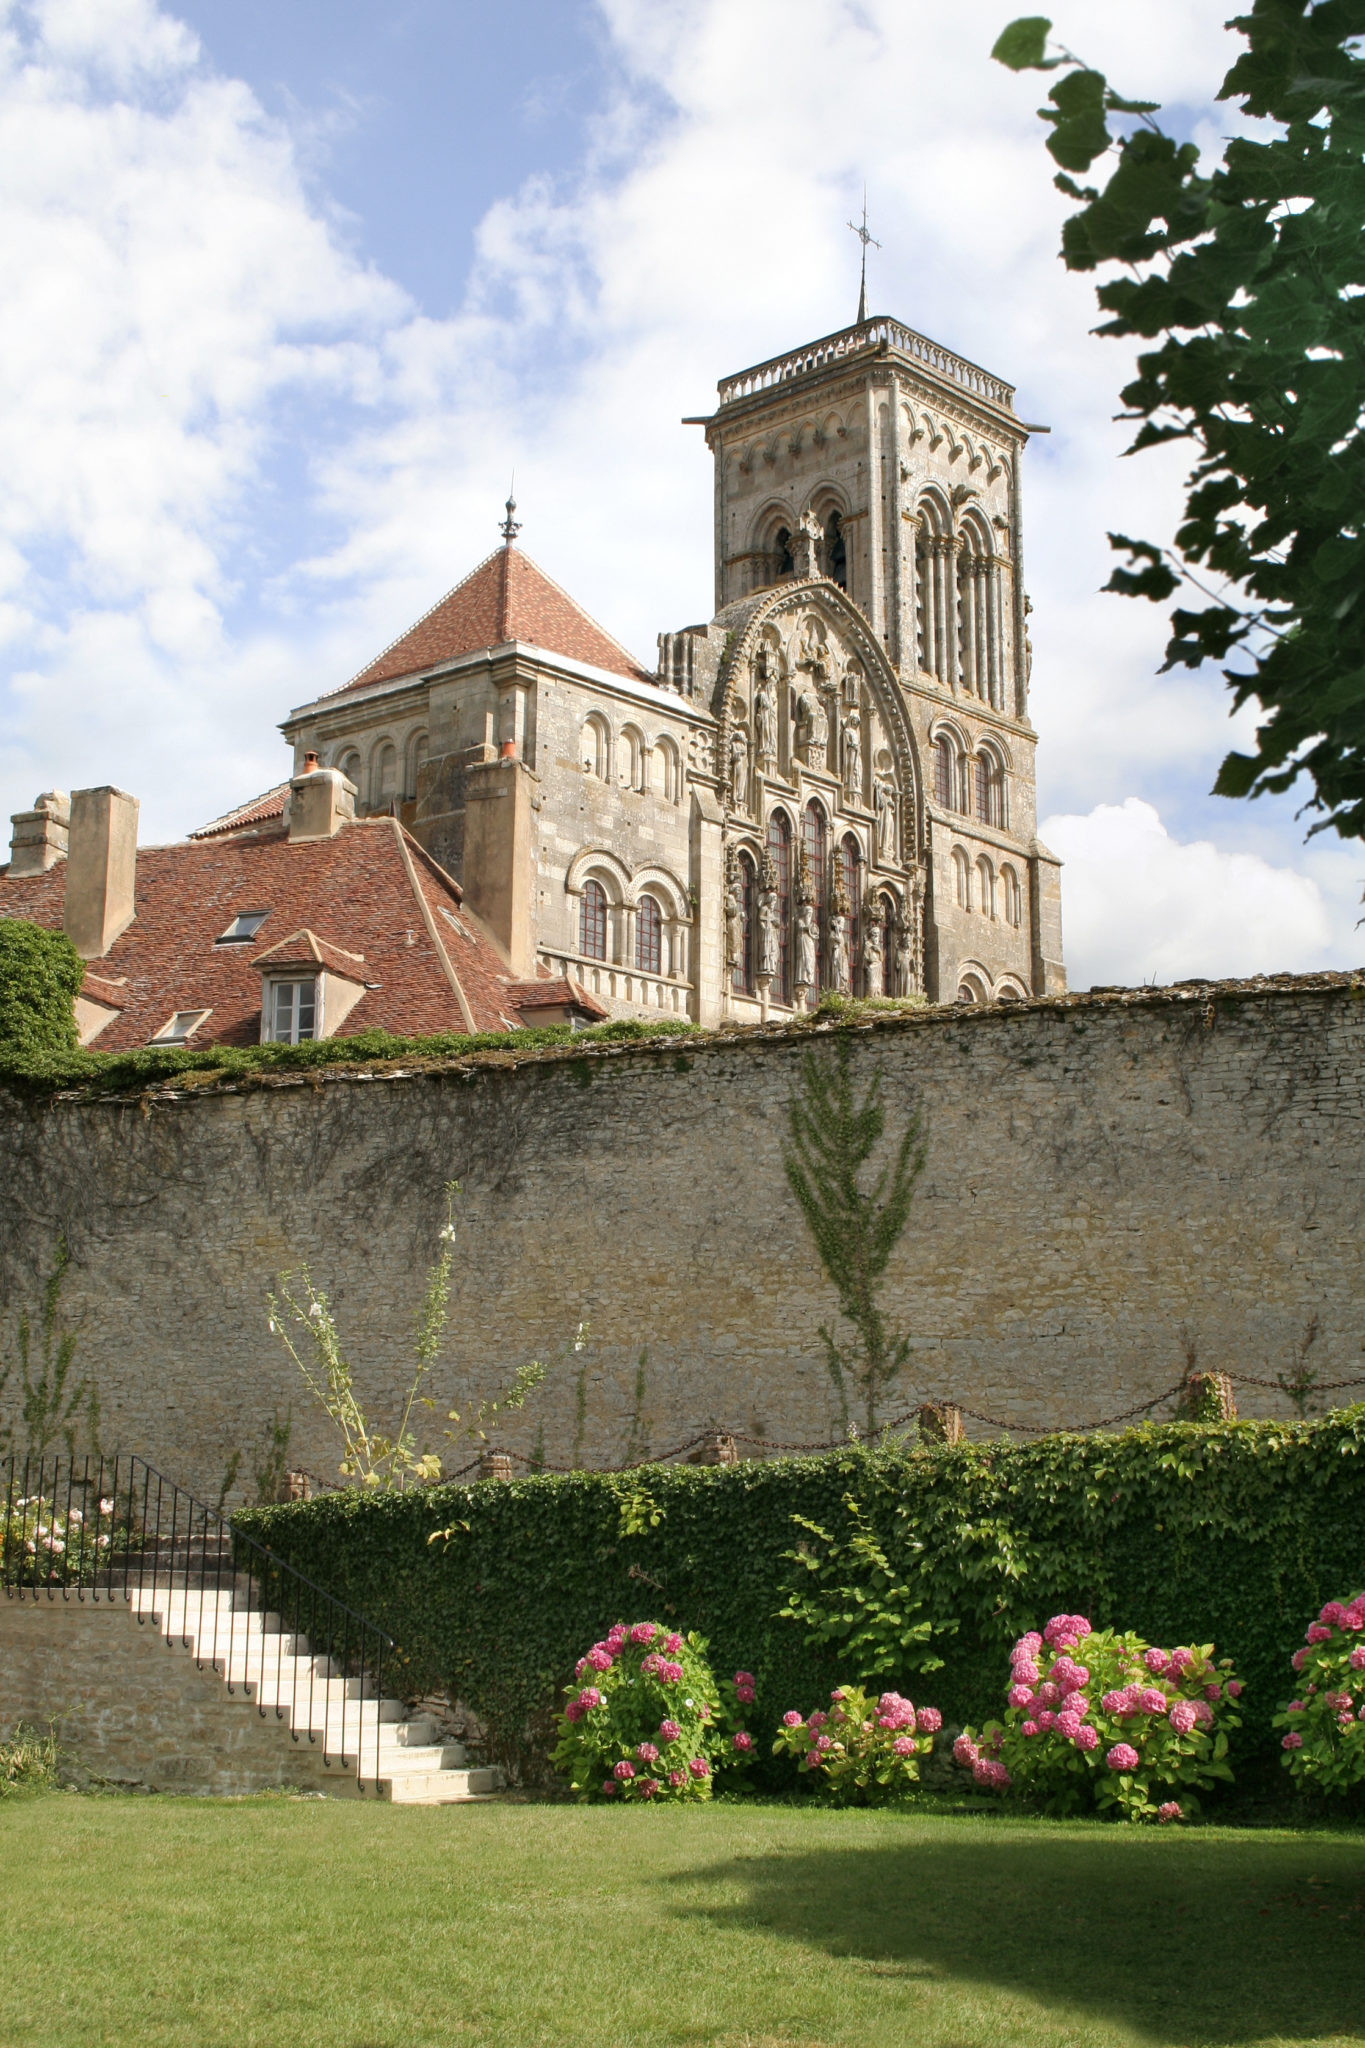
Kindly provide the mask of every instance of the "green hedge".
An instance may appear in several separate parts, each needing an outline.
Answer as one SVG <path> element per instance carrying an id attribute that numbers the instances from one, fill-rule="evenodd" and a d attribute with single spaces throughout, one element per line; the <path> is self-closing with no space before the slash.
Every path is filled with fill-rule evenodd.
<path id="1" fill-rule="evenodd" d="M 1365 1403 L 1314 1422 L 1150 1425 L 1116 1435 L 838 1453 L 727 1468 L 647 1467 L 628 1474 L 546 1475 L 377 1496 L 347 1490 L 302 1505 L 241 1511 L 234 1522 L 391 1631 L 405 1656 L 412 1693 L 447 1686 L 492 1727 L 500 1754 L 514 1758 L 581 1654 L 615 1620 L 651 1615 L 706 1634 L 718 1672 L 746 1666 L 758 1675 L 757 1731 L 769 1731 L 787 1707 L 810 1708 L 846 1673 L 830 1655 L 807 1651 L 799 1628 L 777 1618 L 797 1514 L 838 1529 L 848 1494 L 860 1501 L 891 1555 L 922 1576 L 928 1615 L 960 1629 L 940 1646 L 947 1668 L 902 1688 L 959 1722 L 1000 1710 L 1009 1642 L 1060 1609 L 1164 1643 L 1214 1641 L 1247 1683 L 1243 1755 L 1271 1748 L 1270 1717 L 1288 1693 L 1288 1658 L 1323 1602 L 1358 1592 L 1365 1577 Z M 454 1525 L 450 1543 L 429 1545 L 431 1531 Z"/>
<path id="2" fill-rule="evenodd" d="M 81 988 L 86 965 L 64 932 L 50 930 L 21 919 L 4 918 L 0 920 L 0 1065 L 70 1061 L 81 1059 L 72 1003 Z"/>
<path id="3" fill-rule="evenodd" d="M 339 1037 L 296 1044 L 277 1043 L 194 1048 L 150 1047 L 112 1054 L 78 1049 L 73 1028 L 70 1049 L 0 1041 L 0 1083 L 27 1089 L 69 1088 L 89 1083 L 104 1091 L 139 1088 L 183 1077 L 199 1077 L 200 1081 L 313 1070 L 329 1067 L 447 1060 L 481 1052 L 509 1051 L 522 1055 L 548 1047 L 574 1043 L 654 1038 L 692 1033 L 701 1027 L 681 1018 L 654 1021 L 616 1020 L 577 1032 L 569 1025 L 523 1028 L 510 1032 L 469 1034 L 448 1033 L 404 1037 L 376 1029 Z M 8 925 L 0 920 L 0 938 Z"/>

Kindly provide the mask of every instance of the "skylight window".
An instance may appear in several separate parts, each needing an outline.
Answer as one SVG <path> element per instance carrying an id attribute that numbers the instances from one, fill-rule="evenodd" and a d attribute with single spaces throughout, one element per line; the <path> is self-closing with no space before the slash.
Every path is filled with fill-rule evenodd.
<path id="1" fill-rule="evenodd" d="M 229 926 L 214 943 L 220 946 L 246 943 L 253 939 L 268 915 L 268 910 L 241 912 L 235 915 Z"/>
<path id="2" fill-rule="evenodd" d="M 176 1011 L 172 1016 L 151 1039 L 150 1044 L 185 1044 L 211 1013 L 208 1008 Z"/>

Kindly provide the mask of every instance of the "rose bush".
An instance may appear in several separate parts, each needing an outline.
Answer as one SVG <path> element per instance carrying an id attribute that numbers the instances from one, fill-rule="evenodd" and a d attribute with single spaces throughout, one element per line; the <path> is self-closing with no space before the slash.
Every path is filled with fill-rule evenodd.
<path id="1" fill-rule="evenodd" d="M 744 1725 L 744 1709 L 754 1702 L 755 1684 L 752 1674 L 740 1670 L 725 1684 L 723 1697 L 707 1661 L 705 1640 L 693 1632 L 685 1636 L 647 1619 L 629 1626 L 619 1622 L 577 1662 L 574 1685 L 564 1688 L 566 1704 L 557 1722 L 559 1738 L 551 1759 L 581 1798 L 646 1802 L 708 1799 L 718 1778 L 723 1789 L 745 1771 L 754 1758 L 754 1739 Z"/>
<path id="2" fill-rule="evenodd" d="M 1346 1603 L 1329 1602 L 1307 1630 L 1305 1644 L 1292 1658 L 1301 1694 L 1274 1717 L 1273 1726 L 1287 1730 L 1282 1737 L 1283 1762 L 1297 1780 L 1316 1790 L 1332 1794 L 1349 1792 L 1365 1782 L 1365 1592 Z"/>
<path id="3" fill-rule="evenodd" d="M 112 1554 L 128 1548 L 127 1514 L 116 1515 L 114 1500 L 100 1497 L 84 1510 L 67 1501 L 65 1506 L 52 1497 L 37 1494 L 0 1503 L 0 1555 L 6 1580 L 27 1585 L 74 1585 L 87 1582 L 99 1571 L 108 1567 Z"/>
<path id="4" fill-rule="evenodd" d="M 1233 1775 L 1227 1762 L 1228 1730 L 1241 1724 L 1237 1703 L 1242 1689 L 1227 1658 L 1214 1666 L 1212 1645 L 1164 1650 L 1129 1634 L 1094 1630 L 1083 1616 L 1057 1615 L 1041 1634 L 1027 1633 L 1014 1646 L 1004 1720 L 988 1723 L 979 1736 L 968 1727 L 954 1745 L 954 1758 L 984 1789 L 1014 1792 L 1061 1815 L 1093 1806 L 1128 1820 L 1179 1821 L 1198 1809 L 1197 1793 Z"/>
<path id="5" fill-rule="evenodd" d="M 843 1802 L 865 1804 L 884 1803 L 908 1796 L 918 1781 L 920 1761 L 932 1751 L 934 1735 L 943 1724 L 937 1708 L 919 1707 L 895 1692 L 885 1692 L 875 1699 L 861 1687 L 849 1685 L 833 1690 L 829 1711 L 817 1710 L 804 1717 L 795 1708 L 786 1712 L 772 1753 L 797 1757 L 799 1772 L 826 1785 Z"/>

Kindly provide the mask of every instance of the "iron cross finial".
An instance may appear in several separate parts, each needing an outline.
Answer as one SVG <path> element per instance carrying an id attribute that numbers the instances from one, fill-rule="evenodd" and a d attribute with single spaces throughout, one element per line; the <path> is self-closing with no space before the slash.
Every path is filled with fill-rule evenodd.
<path id="1" fill-rule="evenodd" d="M 866 322 L 866 270 L 867 250 L 869 245 L 881 248 L 880 242 L 870 234 L 867 223 L 867 193 L 864 185 L 861 223 L 847 222 L 848 227 L 859 237 L 861 245 L 860 293 L 857 320 L 858 326 Z"/>

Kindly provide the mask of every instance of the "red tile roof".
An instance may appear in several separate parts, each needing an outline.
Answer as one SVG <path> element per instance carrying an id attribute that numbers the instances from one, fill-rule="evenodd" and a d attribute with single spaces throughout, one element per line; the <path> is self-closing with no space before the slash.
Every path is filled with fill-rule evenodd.
<path id="1" fill-rule="evenodd" d="M 324 957 L 337 948 L 336 967 L 368 985 L 342 1026 L 342 1036 L 377 1027 L 402 1035 L 471 1030 L 499 1031 L 537 1020 L 521 1012 L 515 992 L 525 988 L 481 923 L 464 908 L 458 886 L 391 817 L 348 824 L 331 839 L 291 843 L 284 831 L 221 836 L 138 850 L 135 919 L 102 959 L 91 963 L 90 994 L 120 1008 L 95 1042 L 101 1052 L 145 1046 L 177 1010 L 210 1009 L 194 1042 L 243 1045 L 259 1041 L 262 991 L 258 960 L 275 946 L 297 954 L 300 931 L 319 934 Z M 16 878 L 0 866 L 0 914 L 60 928 L 66 864 L 62 860 L 44 874 Z M 264 910 L 268 916 L 248 943 L 215 944 L 238 913 Z M 579 1006 L 591 1014 L 599 1007 L 586 997 Z"/>
<path id="2" fill-rule="evenodd" d="M 192 839 L 200 840 L 282 818 L 285 800 L 290 786 L 287 780 L 268 791 L 187 835 Z"/>
<path id="3" fill-rule="evenodd" d="M 508 545 L 490 556 L 343 688 L 350 689 L 407 675 L 480 649 L 518 640 L 637 681 L 655 680 L 520 549 Z"/>

